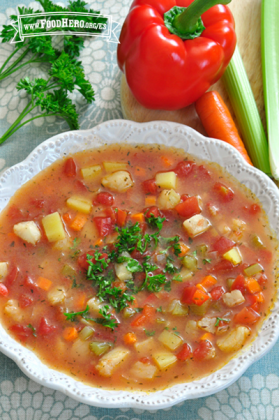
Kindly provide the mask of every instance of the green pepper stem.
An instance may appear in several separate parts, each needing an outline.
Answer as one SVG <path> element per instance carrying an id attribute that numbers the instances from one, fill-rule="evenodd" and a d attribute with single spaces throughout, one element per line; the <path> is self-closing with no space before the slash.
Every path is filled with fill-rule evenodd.
<path id="1" fill-rule="evenodd" d="M 212 7 L 218 4 L 226 5 L 232 1 L 230 0 L 194 0 L 186 10 L 180 14 L 176 16 L 173 22 L 173 26 L 181 33 L 190 33 L 195 32 L 197 25 L 198 20 L 201 16 L 205 12 Z"/>

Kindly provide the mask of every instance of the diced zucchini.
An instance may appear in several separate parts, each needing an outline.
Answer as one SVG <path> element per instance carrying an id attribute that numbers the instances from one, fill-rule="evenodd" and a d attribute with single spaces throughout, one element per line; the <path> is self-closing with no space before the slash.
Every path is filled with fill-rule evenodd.
<path id="1" fill-rule="evenodd" d="M 134 308 L 130 307 L 126 307 L 125 309 L 124 307 L 123 313 L 123 317 L 125 318 L 129 318 L 133 316 L 136 312 L 136 310 Z"/>
<path id="2" fill-rule="evenodd" d="M 4 308 L 4 314 L 11 318 L 15 321 L 17 322 L 21 322 L 23 318 L 23 314 L 21 308 L 20 310 L 18 300 L 13 299 L 9 299 L 11 300 L 8 300 Z"/>
<path id="3" fill-rule="evenodd" d="M 199 245 L 196 249 L 197 251 L 197 253 L 198 255 L 202 257 L 205 257 L 207 253 L 208 249 L 208 246 L 204 244 Z"/>
<path id="4" fill-rule="evenodd" d="M 199 321 L 197 323 L 198 327 L 201 329 L 210 333 L 215 333 L 216 327 L 215 328 L 216 321 L 216 317 L 210 318 L 212 317 L 204 317 Z"/>
<path id="5" fill-rule="evenodd" d="M 195 340 L 196 339 L 200 336 L 200 331 L 197 325 L 197 322 L 193 320 L 189 320 L 186 325 L 185 330 L 185 334 L 186 334 L 190 337 L 186 337 L 189 339 L 191 338 Z"/>
<path id="6" fill-rule="evenodd" d="M 158 205 L 159 208 L 164 209 L 172 209 L 176 207 L 176 206 L 180 201 L 180 194 L 176 193 L 173 189 L 169 190 L 164 189 L 160 194 L 157 201 Z"/>
<path id="7" fill-rule="evenodd" d="M 89 326 L 85 326 L 80 332 L 79 334 L 79 338 L 84 341 L 85 341 L 89 338 L 94 334 L 94 330 L 93 328 Z"/>
<path id="8" fill-rule="evenodd" d="M 116 192 L 123 193 L 130 189 L 132 187 L 133 187 L 134 182 L 131 177 L 130 173 L 126 171 L 117 171 L 105 176 L 102 180 L 101 183 L 104 187 Z"/>
<path id="9" fill-rule="evenodd" d="M 182 339 L 178 336 L 171 332 L 167 330 L 165 330 L 159 335 L 158 339 L 162 344 L 170 350 L 173 351 L 177 349 L 182 343 Z"/>
<path id="10" fill-rule="evenodd" d="M 14 224 L 13 230 L 15 234 L 23 240 L 34 245 L 39 241 L 41 237 L 41 233 L 38 227 L 34 221 L 28 221 L 26 222 L 22 222 L 15 225 Z"/>
<path id="11" fill-rule="evenodd" d="M 88 180 L 92 180 L 98 176 L 101 172 L 102 171 L 102 167 L 99 165 L 94 165 L 94 166 L 83 168 L 81 169 L 81 173 L 83 178 Z"/>
<path id="12" fill-rule="evenodd" d="M 237 306 L 245 302 L 245 299 L 241 292 L 241 291 L 236 289 L 236 290 L 231 291 L 230 293 L 226 293 L 222 295 L 222 298 L 224 302 L 228 307 L 232 307 Z"/>
<path id="13" fill-rule="evenodd" d="M 208 300 L 201 305 L 200 306 L 196 305 L 190 305 L 189 308 L 191 313 L 196 315 L 199 316 L 204 316 L 206 313 L 208 309 L 210 304 L 210 300 Z"/>
<path id="14" fill-rule="evenodd" d="M 151 337 L 141 342 L 136 342 L 134 345 L 135 348 L 137 353 L 141 355 L 149 355 L 153 352 L 154 348 L 154 338 Z"/>
<path id="15" fill-rule="evenodd" d="M 250 330 L 246 327 L 242 326 L 239 326 L 234 329 L 227 335 L 226 336 L 219 339 L 218 339 L 216 343 L 220 350 L 224 352 L 232 352 L 240 350 L 243 347 L 245 342 L 247 338 L 250 334 Z"/>
<path id="16" fill-rule="evenodd" d="M 66 202 L 68 207 L 72 209 L 80 212 L 85 214 L 89 214 L 92 208 L 92 204 L 90 200 L 83 197 L 76 196 L 72 196 Z"/>
<path id="17" fill-rule="evenodd" d="M 112 343 L 103 342 L 99 342 L 95 341 L 97 342 L 91 342 L 89 345 L 90 350 L 97 356 L 100 356 L 107 352 L 112 347 Z"/>
<path id="18" fill-rule="evenodd" d="M 108 172 L 114 172 L 118 171 L 125 170 L 128 168 L 128 163 L 126 162 L 103 162 L 103 165 L 107 173 Z"/>
<path id="19" fill-rule="evenodd" d="M 131 375 L 141 379 L 153 379 L 155 375 L 157 372 L 157 367 L 151 364 L 145 364 L 139 361 L 133 365 L 131 370 L 130 371 Z"/>
<path id="20" fill-rule="evenodd" d="M 189 270 L 184 267 L 183 267 L 180 272 L 179 274 L 181 277 L 183 282 L 188 281 L 192 279 L 194 273 L 193 272 Z"/>
<path id="21" fill-rule="evenodd" d="M 169 171 L 171 172 L 160 173 L 156 174 L 155 179 L 156 184 L 161 188 L 166 189 L 176 189 L 177 180 L 177 176 L 175 172 Z"/>
<path id="22" fill-rule="evenodd" d="M 0 262 L 0 280 L 4 279 L 8 273 L 8 263 L 6 262 Z"/>
<path id="23" fill-rule="evenodd" d="M 241 263 L 242 261 L 242 257 L 238 248 L 234 247 L 236 248 L 233 248 L 224 254 L 223 253 L 223 258 L 231 262 L 235 266 Z"/>
<path id="24" fill-rule="evenodd" d="M 47 297 L 50 304 L 51 305 L 56 306 L 54 305 L 60 304 L 64 302 L 66 296 L 66 292 L 64 287 L 62 286 L 57 286 L 48 293 Z"/>
<path id="25" fill-rule="evenodd" d="M 227 279 L 227 285 L 229 290 L 231 290 L 232 286 L 233 282 L 234 284 L 235 279 L 231 278 L 229 279 Z"/>
<path id="26" fill-rule="evenodd" d="M 244 270 L 244 274 L 248 277 L 252 277 L 259 273 L 264 271 L 263 267 L 259 264 L 257 263 L 252 265 L 251 265 L 245 269 Z"/>
<path id="27" fill-rule="evenodd" d="M 98 364 L 96 365 L 96 369 L 98 370 L 100 375 L 106 377 L 110 377 L 115 369 L 126 360 L 127 357 L 130 353 L 130 351 L 126 349 L 121 347 L 117 347 L 107 353 L 100 359 Z"/>
<path id="28" fill-rule="evenodd" d="M 179 316 L 183 316 L 188 315 L 189 310 L 188 307 L 188 306 L 183 305 L 178 299 L 174 299 L 169 305 L 167 309 L 167 312 L 171 313 L 173 315 Z"/>
<path id="29" fill-rule="evenodd" d="M 46 216 L 42 219 L 42 223 L 47 237 L 50 243 L 51 242 L 55 242 L 63 239 L 66 237 L 62 221 L 58 212 L 56 212 Z"/>
<path id="30" fill-rule="evenodd" d="M 62 275 L 67 278 L 71 278 L 72 279 L 76 277 L 77 273 L 75 269 L 70 266 L 71 265 L 66 264 L 63 268 L 61 272 Z"/>
<path id="31" fill-rule="evenodd" d="M 165 327 L 169 325 L 170 323 L 171 322 L 162 317 L 158 317 L 157 319 L 156 317 L 156 322 L 157 324 L 164 325 Z"/>
<path id="32" fill-rule="evenodd" d="M 193 272 L 195 272 L 197 269 L 197 265 L 198 261 L 196 257 L 192 255 L 186 255 L 181 261 L 184 267 L 189 270 Z"/>
<path id="33" fill-rule="evenodd" d="M 209 221 L 204 217 L 200 214 L 197 214 L 188 219 L 184 221 L 183 226 L 187 232 L 190 237 L 194 237 L 198 235 L 203 233 L 209 229 L 211 225 Z"/>
<path id="34" fill-rule="evenodd" d="M 251 239 L 251 242 L 253 246 L 257 249 L 261 249 L 265 248 L 264 244 L 263 243 L 259 236 L 255 235 L 253 235 Z"/>
<path id="35" fill-rule="evenodd" d="M 153 360 L 160 370 L 166 369 L 167 367 L 171 366 L 177 362 L 177 357 L 173 354 L 169 352 L 157 352 L 153 354 Z"/>
<path id="36" fill-rule="evenodd" d="M 132 272 L 130 272 L 127 268 L 126 269 L 128 261 L 127 263 L 126 261 L 122 263 L 116 263 L 115 266 L 115 272 L 117 277 L 122 281 L 124 281 L 129 280 L 133 278 Z M 130 257 L 129 253 L 125 252 L 124 252 L 119 256 L 130 258 Z"/>

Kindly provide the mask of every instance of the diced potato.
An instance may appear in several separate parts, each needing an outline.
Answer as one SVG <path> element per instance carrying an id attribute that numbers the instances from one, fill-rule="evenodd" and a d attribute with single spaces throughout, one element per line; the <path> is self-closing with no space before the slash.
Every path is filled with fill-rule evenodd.
<path id="1" fill-rule="evenodd" d="M 71 348 L 71 351 L 75 357 L 81 358 L 85 358 L 89 356 L 90 354 L 89 342 L 88 341 L 84 341 L 79 338 L 77 338 L 74 342 Z"/>
<path id="2" fill-rule="evenodd" d="M 81 169 L 81 173 L 83 178 L 88 180 L 92 180 L 97 177 L 101 173 L 102 169 L 103 168 L 99 165 L 95 165 L 90 167 L 84 168 Z"/>
<path id="3" fill-rule="evenodd" d="M 133 278 L 133 276 L 131 272 L 126 268 L 127 266 L 127 262 L 125 262 L 121 263 L 115 264 L 115 271 L 116 275 L 121 281 L 125 281 Z M 129 253 L 125 252 L 120 255 L 124 257 L 130 258 L 130 257 Z"/>
<path id="4" fill-rule="evenodd" d="M 130 371 L 131 375 L 141 379 L 153 379 L 158 370 L 157 371 L 157 367 L 151 364 L 145 364 L 139 361 L 135 363 Z"/>
<path id="5" fill-rule="evenodd" d="M 23 314 L 21 309 L 19 308 L 19 304 L 17 300 L 13 299 L 9 300 L 8 300 L 4 308 L 4 314 L 10 317 L 15 321 L 17 322 L 21 322 L 23 318 Z"/>
<path id="6" fill-rule="evenodd" d="M 162 344 L 170 350 L 173 351 L 177 349 L 182 343 L 182 339 L 178 336 L 171 332 L 167 330 L 165 330 L 159 335 L 158 339 Z"/>
<path id="7" fill-rule="evenodd" d="M 0 262 L 0 280 L 4 279 L 8 273 L 8 263 L 6 262 Z"/>
<path id="8" fill-rule="evenodd" d="M 243 347 L 245 342 L 247 338 L 250 334 L 250 330 L 246 327 L 242 326 L 239 326 L 234 329 L 227 335 L 217 340 L 217 345 L 221 351 L 228 352 L 232 352 L 240 350 Z"/>
<path id="9" fill-rule="evenodd" d="M 93 297 L 87 301 L 87 305 L 89 306 L 89 311 L 93 313 L 99 313 L 99 311 L 102 307 L 102 303 L 100 301 L 97 297 Z"/>
<path id="10" fill-rule="evenodd" d="M 160 194 L 157 201 L 158 205 L 159 208 L 164 209 L 172 209 L 176 207 L 176 206 L 180 201 L 180 194 L 176 193 L 173 189 L 169 190 L 163 190 Z"/>
<path id="11" fill-rule="evenodd" d="M 177 180 L 177 176 L 175 172 L 169 171 L 171 172 L 160 173 L 156 174 L 155 179 L 156 184 L 161 188 L 168 189 L 174 189 L 176 188 Z"/>
<path id="12" fill-rule="evenodd" d="M 228 307 L 233 307 L 241 304 L 246 301 L 245 300 L 244 296 L 242 295 L 241 291 L 236 289 L 231 292 L 223 294 L 222 297 L 222 298 L 224 302 Z"/>
<path id="13" fill-rule="evenodd" d="M 15 234 L 23 240 L 34 245 L 40 240 L 41 236 L 40 230 L 34 221 L 29 221 L 25 222 L 22 222 L 15 225 L 14 224 L 13 230 Z"/>
<path id="14" fill-rule="evenodd" d="M 209 229 L 211 225 L 209 221 L 204 217 L 200 214 L 197 214 L 188 219 L 184 221 L 183 226 L 187 232 L 190 237 L 193 237 L 205 232 Z"/>
<path id="15" fill-rule="evenodd" d="M 42 223 L 47 237 L 49 241 L 50 242 L 56 242 L 61 240 L 65 238 L 66 236 L 61 218 L 58 212 L 56 212 L 46 216 L 42 219 Z"/>
<path id="16" fill-rule="evenodd" d="M 122 347 L 117 347 L 104 355 L 99 361 L 99 362 L 96 366 L 96 368 L 99 372 L 100 375 L 106 377 L 110 377 L 113 373 L 117 367 L 125 361 L 127 357 L 130 353 L 130 351 Z"/>
<path id="17" fill-rule="evenodd" d="M 126 162 L 103 162 L 103 165 L 107 173 L 108 172 L 113 172 L 117 171 L 126 170 L 128 167 L 128 163 Z"/>
<path id="18" fill-rule="evenodd" d="M 173 354 L 169 352 L 157 352 L 153 354 L 153 360 L 160 370 L 166 369 L 168 367 L 176 363 L 177 359 L 177 357 Z"/>
<path id="19" fill-rule="evenodd" d="M 238 248 L 234 247 L 236 248 L 233 248 L 229 251 L 224 254 L 223 253 L 223 258 L 231 262 L 231 263 L 236 266 L 242 262 L 242 257 Z"/>
<path id="20" fill-rule="evenodd" d="M 62 286 L 57 286 L 50 291 L 47 296 L 49 303 L 54 306 L 58 304 L 60 304 L 64 302 L 66 296 L 66 292 L 64 287 Z"/>
<path id="21" fill-rule="evenodd" d="M 216 323 L 217 318 L 215 317 L 211 318 L 209 317 L 205 317 L 198 321 L 197 323 L 198 327 L 203 330 L 214 334 L 216 329 L 215 325 Z"/>
<path id="22" fill-rule="evenodd" d="M 65 238 L 56 242 L 55 243 L 52 248 L 52 249 L 60 251 L 65 251 L 69 249 L 72 245 L 72 241 L 71 238 L 67 238 L 69 237 Z"/>
<path id="23" fill-rule="evenodd" d="M 68 207 L 72 209 L 80 212 L 85 214 L 89 214 L 92 208 L 92 204 L 90 200 L 83 197 L 76 196 L 72 196 L 66 202 Z"/>
<path id="24" fill-rule="evenodd" d="M 200 331 L 197 325 L 197 322 L 193 320 L 189 320 L 186 325 L 185 332 L 189 337 L 187 338 L 197 339 L 200 335 Z"/>
<path id="25" fill-rule="evenodd" d="M 105 176 L 102 180 L 101 182 L 104 187 L 109 189 L 112 191 L 123 193 L 125 192 L 132 187 L 133 187 L 134 182 L 131 177 L 130 173 L 127 171 L 117 171 Z"/>
<path id="26" fill-rule="evenodd" d="M 137 353 L 141 355 L 149 355 L 153 352 L 154 348 L 154 338 L 151 337 L 141 342 L 136 342 L 134 345 L 135 348 Z"/>
<path id="27" fill-rule="evenodd" d="M 182 304 L 178 299 L 174 299 L 169 305 L 167 309 L 167 312 L 169 312 L 176 316 L 183 316 L 188 315 L 189 310 L 188 307 L 188 306 Z"/>

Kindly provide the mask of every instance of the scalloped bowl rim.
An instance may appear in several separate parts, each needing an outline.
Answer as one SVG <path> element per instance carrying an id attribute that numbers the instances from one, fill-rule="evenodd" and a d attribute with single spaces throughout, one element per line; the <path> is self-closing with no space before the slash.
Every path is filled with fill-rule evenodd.
<path id="1" fill-rule="evenodd" d="M 279 238 L 279 191 L 273 182 L 263 173 L 257 169 L 248 165 L 238 151 L 231 146 L 218 140 L 207 138 L 189 127 L 176 123 L 160 121 L 156 121 L 145 123 L 137 123 L 125 120 L 113 120 L 102 123 L 91 129 L 66 132 L 56 135 L 45 141 L 35 148 L 25 160 L 6 170 L 0 177 L 0 212 L 4 208 L 17 189 L 43 169 L 51 164 L 58 158 L 77 151 L 96 147 L 94 140 L 101 144 L 116 142 L 135 144 L 144 143 L 160 143 L 170 145 L 165 139 L 176 141 L 180 145 L 172 144 L 201 159 L 218 163 L 241 182 L 241 176 L 246 172 L 248 177 L 248 186 L 254 193 L 255 185 L 251 185 L 251 179 L 255 177 L 263 190 L 257 195 L 268 214 L 267 205 L 271 204 L 273 208 L 273 214 L 269 216 L 271 227 Z M 279 325 L 277 321 L 279 314 L 279 304 L 277 298 L 273 309 L 263 323 L 258 335 L 253 342 L 221 368 L 208 376 L 192 382 L 175 385 L 169 388 L 151 393 L 107 390 L 86 385 L 65 374 L 50 368 L 41 362 L 35 354 L 15 341 L 0 324 L 0 350 L 7 356 L 12 359 L 27 376 L 39 384 L 58 390 L 80 402 L 98 407 L 113 408 L 132 408 L 150 410 L 155 410 L 167 408 L 186 400 L 209 396 L 226 388 L 236 381 L 246 370 L 250 366 L 266 354 L 275 344 L 279 336 Z M 39 163 L 40 157 L 45 157 L 42 167 L 34 169 L 34 163 Z M 140 137 L 146 135 L 145 141 L 134 141 L 133 137 Z M 260 197 L 268 197 L 270 201 L 265 205 Z M 12 178 L 18 174 L 19 178 L 14 183 Z M 63 151 L 63 145 L 70 147 Z M 200 156 L 200 150 L 207 156 Z M 148 134 L 152 135 L 152 139 L 148 138 Z"/>

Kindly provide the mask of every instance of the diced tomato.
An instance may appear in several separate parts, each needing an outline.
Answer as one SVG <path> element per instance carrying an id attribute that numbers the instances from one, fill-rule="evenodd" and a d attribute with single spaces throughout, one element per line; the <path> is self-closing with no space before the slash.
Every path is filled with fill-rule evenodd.
<path id="1" fill-rule="evenodd" d="M 185 177 L 188 176 L 196 165 L 196 163 L 191 161 L 183 161 L 179 163 L 178 163 L 174 171 L 177 175 L 181 177 Z"/>
<path id="2" fill-rule="evenodd" d="M 213 189 L 217 192 L 219 196 L 222 200 L 224 202 L 230 202 L 234 197 L 234 193 L 232 189 L 219 182 L 217 182 L 216 184 L 215 182 Z"/>
<path id="3" fill-rule="evenodd" d="M 256 322 L 260 319 L 260 314 L 250 307 L 244 307 L 241 311 L 234 316 L 234 322 L 239 324 L 250 325 L 254 324 Z"/>
<path id="4" fill-rule="evenodd" d="M 30 200 L 30 204 L 39 209 L 42 209 L 45 205 L 45 200 L 43 200 L 31 198 Z"/>
<path id="5" fill-rule="evenodd" d="M 193 298 L 195 293 L 197 289 L 195 286 L 188 286 L 183 290 L 182 299 L 181 297 L 181 302 L 184 304 L 193 304 Z"/>
<path id="6" fill-rule="evenodd" d="M 213 288 L 210 292 L 212 300 L 217 301 L 220 299 L 225 292 L 225 291 L 224 287 L 220 286 L 217 286 Z"/>
<path id="7" fill-rule="evenodd" d="M 139 361 L 144 364 L 150 364 L 151 363 L 151 359 L 148 357 L 142 357 Z"/>
<path id="8" fill-rule="evenodd" d="M 184 343 L 181 350 L 179 352 L 176 356 L 178 360 L 183 361 L 187 360 L 188 359 L 192 356 L 192 350 L 189 344 L 185 343 Z"/>
<path id="9" fill-rule="evenodd" d="M 207 340 L 202 340 L 204 341 L 201 341 L 193 353 L 194 360 L 199 361 L 201 361 L 207 359 L 213 349 L 213 346 L 211 342 Z"/>
<path id="10" fill-rule="evenodd" d="M 158 304 L 158 298 L 155 293 L 151 293 L 144 301 L 144 305 L 148 304 L 150 305 L 154 305 L 156 307 L 157 302 Z"/>
<path id="11" fill-rule="evenodd" d="M 200 213 L 201 211 L 199 204 L 198 198 L 194 196 L 187 198 L 182 202 L 178 204 L 175 208 L 179 215 L 180 215 L 188 219 L 189 218 L 195 215 Z"/>
<path id="12" fill-rule="evenodd" d="M 86 186 L 83 181 L 79 180 L 76 180 L 75 183 L 76 188 L 80 190 L 82 192 L 87 192 L 88 190 Z"/>
<path id="13" fill-rule="evenodd" d="M 224 259 L 218 262 L 213 266 L 212 267 L 208 266 L 208 271 L 214 272 L 214 273 L 230 271 L 234 269 L 235 268 L 233 264 L 229 261 Z"/>
<path id="14" fill-rule="evenodd" d="M 246 206 L 245 205 L 244 210 L 248 212 L 249 214 L 254 215 L 259 214 L 257 213 L 261 212 L 261 208 L 260 205 L 256 204 L 251 204 L 250 206 Z"/>
<path id="15" fill-rule="evenodd" d="M 10 331 L 16 335 L 20 340 L 24 340 L 24 341 L 29 337 L 31 336 L 32 332 L 32 331 L 29 327 L 18 324 L 15 324 L 9 327 L 9 331 Z"/>
<path id="16" fill-rule="evenodd" d="M 103 237 L 107 236 L 108 234 L 112 232 L 113 228 L 113 222 L 111 218 L 112 217 L 94 217 L 94 221 L 98 230 L 100 236 Z"/>
<path id="17" fill-rule="evenodd" d="M 142 182 L 142 187 L 145 194 L 156 194 L 158 188 L 156 183 L 155 180 L 156 179 L 151 179 Z"/>
<path id="18" fill-rule="evenodd" d="M 246 287 L 245 280 L 244 276 L 240 274 L 240 275 L 237 276 L 232 285 L 231 290 L 238 290 L 242 292 L 243 295 L 246 291 Z"/>
<path id="19" fill-rule="evenodd" d="M 157 218 L 158 217 L 162 216 L 161 215 L 159 208 L 155 206 L 154 206 L 144 209 L 144 212 L 145 216 L 147 219 L 151 217 L 151 215 L 152 215 Z"/>
<path id="20" fill-rule="evenodd" d="M 216 242 L 212 245 L 211 250 L 213 251 L 217 251 L 219 255 L 222 255 L 231 249 L 235 246 L 235 242 L 223 236 L 219 237 Z"/>
<path id="21" fill-rule="evenodd" d="M 193 299 L 193 303 L 197 305 L 198 306 L 200 306 L 210 298 L 208 294 L 204 291 L 199 289 L 197 289 L 194 294 Z"/>
<path id="22" fill-rule="evenodd" d="M 148 305 L 144 305 L 143 309 L 142 314 L 148 318 L 149 322 L 152 321 L 152 317 L 153 319 L 156 313 L 156 308 L 155 308 L 152 306 Z"/>
<path id="23" fill-rule="evenodd" d="M 2 283 L 0 283 L 0 296 L 6 297 L 7 296 L 9 292 L 6 286 Z"/>
<path id="24" fill-rule="evenodd" d="M 138 259 L 138 260 L 142 259 L 146 256 L 151 254 L 150 251 L 147 250 L 142 253 L 136 249 L 134 249 L 131 253 L 131 257 L 134 259 Z"/>
<path id="25" fill-rule="evenodd" d="M 115 223 L 116 223 L 117 217 L 117 215 L 114 208 L 109 207 L 105 209 L 105 213 L 107 217 L 111 218 L 112 222 Z"/>
<path id="26" fill-rule="evenodd" d="M 8 218 L 14 222 L 16 222 L 22 220 L 23 216 L 23 214 L 19 208 L 14 205 L 12 205 L 9 209 L 7 214 Z"/>
<path id="27" fill-rule="evenodd" d="M 204 165 L 201 165 L 197 167 L 197 169 L 198 175 L 200 180 L 209 180 L 211 178 L 211 174 L 210 173 L 206 168 Z"/>
<path id="28" fill-rule="evenodd" d="M 19 273 L 19 268 L 16 266 L 12 266 L 12 267 L 7 276 L 6 277 L 5 282 L 6 286 L 10 287 L 16 280 Z"/>
<path id="29" fill-rule="evenodd" d="M 120 227 L 124 227 L 126 223 L 127 215 L 128 217 L 128 212 L 120 209 L 117 209 L 117 225 Z"/>
<path id="30" fill-rule="evenodd" d="M 93 256 L 92 261 L 94 264 L 96 261 L 94 257 L 96 252 L 91 250 L 86 253 L 83 254 L 79 256 L 77 261 L 80 267 L 85 270 L 88 270 L 89 266 L 89 264 L 87 261 L 87 255 Z M 105 261 L 107 260 L 108 256 L 108 254 L 104 253 L 103 252 L 99 258 L 100 259 L 105 259 Z"/>
<path id="31" fill-rule="evenodd" d="M 25 294 L 21 294 L 19 297 L 18 302 L 19 300 L 19 307 L 21 308 L 25 308 L 33 304 L 33 298 Z"/>
<path id="32" fill-rule="evenodd" d="M 101 192 L 99 193 L 98 193 L 95 199 L 97 202 L 98 203 L 109 206 L 112 206 L 114 202 L 114 196 L 111 194 L 107 192 Z"/>
<path id="33" fill-rule="evenodd" d="M 146 322 L 146 316 L 142 314 L 140 314 L 131 322 L 131 326 L 134 327 L 138 327 L 144 325 Z"/>
<path id="34" fill-rule="evenodd" d="M 182 202 L 183 202 L 189 198 L 189 195 L 187 194 L 182 194 L 184 195 L 180 195 L 182 196 L 180 197 Z"/>
<path id="35" fill-rule="evenodd" d="M 64 168 L 64 172 L 67 177 L 72 177 L 76 176 L 77 171 L 77 167 L 75 162 L 73 158 L 68 158 L 65 163 Z"/>
<path id="36" fill-rule="evenodd" d="M 264 274 L 263 274 L 259 277 L 258 282 L 262 289 L 264 289 L 267 284 L 268 280 L 267 276 Z"/>
<path id="37" fill-rule="evenodd" d="M 50 325 L 48 320 L 44 317 L 42 317 L 39 326 L 37 330 L 38 334 L 39 335 L 44 336 L 52 334 L 56 329 L 56 326 L 52 325 Z"/>
<path id="38" fill-rule="evenodd" d="M 38 287 L 37 283 L 29 276 L 27 275 L 24 280 L 23 283 L 23 285 L 32 291 L 37 289 Z"/>

